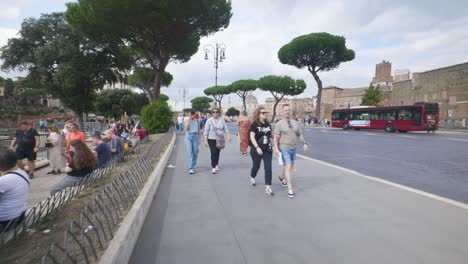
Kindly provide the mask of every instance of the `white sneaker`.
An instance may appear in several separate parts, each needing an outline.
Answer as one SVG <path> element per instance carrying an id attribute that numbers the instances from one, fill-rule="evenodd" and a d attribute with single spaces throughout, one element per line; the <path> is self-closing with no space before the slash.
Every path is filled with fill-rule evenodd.
<path id="1" fill-rule="evenodd" d="M 270 196 L 274 196 L 274 192 L 272 190 L 268 185 L 265 190 L 265 193 Z"/>
<path id="2" fill-rule="evenodd" d="M 217 171 L 214 167 L 211 172 L 212 174 L 216 174 Z"/>
<path id="3" fill-rule="evenodd" d="M 195 172 L 192 168 L 190 171 L 189 169 L 189 174 L 194 174 Z"/>
<path id="4" fill-rule="evenodd" d="M 289 189 L 288 192 L 288 197 L 290 198 L 294 198 L 295 196 L 295 194 L 292 189 Z"/>
<path id="5" fill-rule="evenodd" d="M 252 186 L 256 186 L 256 183 L 254 178 L 251 178 L 250 182 Z"/>
<path id="6" fill-rule="evenodd" d="M 218 166 L 218 164 L 214 169 L 217 171 L 219 171 L 220 170 Z"/>

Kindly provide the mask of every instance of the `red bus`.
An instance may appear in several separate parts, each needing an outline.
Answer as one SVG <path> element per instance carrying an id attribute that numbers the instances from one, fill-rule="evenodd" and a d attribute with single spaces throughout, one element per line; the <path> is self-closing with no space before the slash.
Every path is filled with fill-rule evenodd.
<path id="1" fill-rule="evenodd" d="M 413 105 L 382 107 L 374 107 L 342 109 L 337 109 L 332 112 L 332 127 L 347 129 L 353 129 L 357 130 L 362 129 L 383 129 L 389 132 L 400 131 L 398 132 L 417 131 L 422 131 L 433 132 L 438 129 L 439 119 L 439 105 L 436 103 L 428 103 L 420 102 Z"/>

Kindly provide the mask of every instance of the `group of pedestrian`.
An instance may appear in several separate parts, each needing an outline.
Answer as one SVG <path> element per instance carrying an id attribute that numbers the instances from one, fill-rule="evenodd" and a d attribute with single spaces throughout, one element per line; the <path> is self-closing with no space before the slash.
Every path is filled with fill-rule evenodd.
<path id="1" fill-rule="evenodd" d="M 250 146 L 250 154 L 252 161 L 252 166 L 250 172 L 250 185 L 256 186 L 255 179 L 263 161 L 265 176 L 265 193 L 270 196 L 274 195 L 272 188 L 272 164 L 273 154 L 278 156 L 283 169 L 279 177 L 280 182 L 282 186 L 288 187 L 287 195 L 291 198 L 295 197 L 292 182 L 292 173 L 296 160 L 296 143 L 298 139 L 303 143 L 303 150 L 307 152 L 308 146 L 305 140 L 298 122 L 291 118 L 291 112 L 290 105 L 286 104 L 282 106 L 283 118 L 278 122 L 273 130 L 268 118 L 268 113 L 264 107 L 260 107 L 255 110 L 252 122 L 248 117 L 247 113 L 243 112 L 237 123 L 239 133 L 240 147 L 241 155 L 247 155 L 247 150 Z M 198 147 L 203 135 L 205 146 L 209 147 L 211 156 L 211 173 L 215 174 L 220 170 L 219 163 L 221 150 L 225 148 L 226 140 L 230 142 L 231 138 L 228 128 L 224 120 L 220 116 L 220 110 L 215 107 L 212 111 L 212 117 L 206 120 L 205 128 L 201 130 L 199 122 L 195 115 L 195 111 L 190 111 L 188 117 L 183 124 L 184 131 L 186 132 L 185 141 L 189 171 L 189 174 L 194 174 L 199 150 Z"/>

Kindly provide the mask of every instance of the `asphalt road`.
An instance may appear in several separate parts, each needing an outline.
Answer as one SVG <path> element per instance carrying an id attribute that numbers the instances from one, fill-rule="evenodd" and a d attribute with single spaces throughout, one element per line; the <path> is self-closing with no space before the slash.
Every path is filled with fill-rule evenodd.
<path id="1" fill-rule="evenodd" d="M 438 131 L 434 134 L 428 134 L 424 132 L 388 133 L 384 131 L 355 130 L 344 130 L 335 128 L 305 127 L 304 132 L 305 137 L 311 148 L 310 152 L 301 154 L 343 167 L 354 170 L 366 175 L 380 178 L 468 204 L 468 133 L 460 132 Z"/>
<path id="2" fill-rule="evenodd" d="M 303 127 L 305 137 L 311 148 L 306 154 L 302 150 L 297 153 L 339 166 L 356 171 L 365 175 L 380 178 L 423 191 L 468 204 L 468 132 L 438 131 L 434 134 L 427 134 L 426 132 L 390 133 L 384 131 L 370 130 L 343 130 L 338 128 L 324 127 Z M 235 126 L 230 124 L 230 131 L 234 134 L 238 133 Z"/>

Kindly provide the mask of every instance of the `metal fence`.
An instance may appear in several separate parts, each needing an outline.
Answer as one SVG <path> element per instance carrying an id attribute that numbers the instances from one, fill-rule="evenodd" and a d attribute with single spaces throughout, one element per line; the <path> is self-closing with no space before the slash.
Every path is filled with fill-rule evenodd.
<path id="1" fill-rule="evenodd" d="M 113 237 L 119 226 L 119 224 L 135 201 L 154 167 L 160 152 L 173 135 L 170 131 L 153 143 L 144 154 L 127 169 L 119 174 L 96 195 L 92 202 L 84 207 L 80 214 L 79 219 L 72 220 L 67 228 L 64 232 L 64 239 L 59 243 L 53 243 L 41 260 L 42 264 L 53 263 L 92 263 L 97 261 L 109 242 Z"/>
<path id="2" fill-rule="evenodd" d="M 0 232 L 0 247 L 25 232 L 29 228 L 31 228 L 40 223 L 42 219 L 52 214 L 62 207 L 83 191 L 87 187 L 103 177 L 108 172 L 132 154 L 136 152 L 140 145 L 141 144 L 137 144 L 126 152 L 114 157 L 104 166 L 95 170 L 85 177 L 84 180 L 71 187 L 68 187 L 52 195 L 26 211 L 24 220 L 20 221 L 12 222 L 1 231 Z"/>

